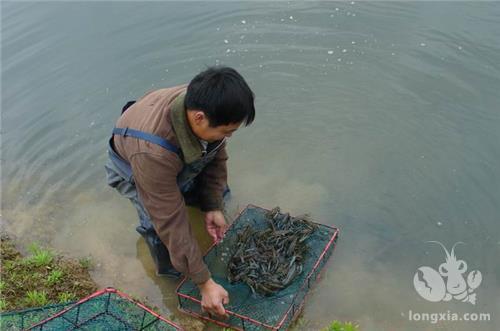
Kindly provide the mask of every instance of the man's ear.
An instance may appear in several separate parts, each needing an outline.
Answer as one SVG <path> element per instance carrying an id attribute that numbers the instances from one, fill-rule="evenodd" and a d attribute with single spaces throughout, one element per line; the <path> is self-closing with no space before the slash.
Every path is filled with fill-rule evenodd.
<path id="1" fill-rule="evenodd" d="M 199 111 L 195 111 L 193 115 L 193 118 L 196 124 L 200 124 L 206 117 L 204 113 L 205 112 Z"/>

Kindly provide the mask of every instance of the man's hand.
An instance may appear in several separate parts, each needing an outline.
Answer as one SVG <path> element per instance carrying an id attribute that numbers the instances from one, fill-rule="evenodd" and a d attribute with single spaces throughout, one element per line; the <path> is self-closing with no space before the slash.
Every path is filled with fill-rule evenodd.
<path id="1" fill-rule="evenodd" d="M 202 310 L 212 314 L 215 314 L 221 317 L 227 317 L 225 309 L 223 305 L 229 303 L 229 299 L 228 292 L 221 286 L 215 282 L 211 278 L 204 283 L 198 285 L 202 298 L 201 302 Z"/>
<path id="2" fill-rule="evenodd" d="M 225 219 L 224 214 L 220 211 L 210 211 L 205 214 L 205 221 L 206 229 L 208 233 L 212 238 L 215 243 L 222 239 L 225 232 L 228 226 Z"/>

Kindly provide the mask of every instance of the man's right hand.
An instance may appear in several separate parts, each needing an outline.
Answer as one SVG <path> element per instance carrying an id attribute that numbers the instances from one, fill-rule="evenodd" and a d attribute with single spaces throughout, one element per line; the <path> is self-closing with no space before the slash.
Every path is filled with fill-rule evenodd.
<path id="1" fill-rule="evenodd" d="M 210 278 L 209 280 L 204 283 L 198 285 L 201 293 L 202 298 L 201 302 L 202 310 L 212 314 L 215 314 L 221 317 L 227 317 L 224 305 L 229 303 L 229 298 L 228 293 L 225 289 Z"/>

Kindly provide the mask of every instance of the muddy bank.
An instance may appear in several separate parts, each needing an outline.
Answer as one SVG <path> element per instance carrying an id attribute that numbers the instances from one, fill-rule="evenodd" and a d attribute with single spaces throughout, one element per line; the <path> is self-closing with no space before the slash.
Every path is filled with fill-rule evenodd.
<path id="1" fill-rule="evenodd" d="M 51 250 L 33 244 L 28 247 L 29 254 L 23 256 L 16 247 L 15 243 L 7 233 L 1 233 L 1 257 L 2 261 L 0 271 L 1 275 L 0 288 L 0 311 L 8 311 L 59 303 L 63 303 L 83 298 L 97 290 L 97 286 L 90 276 L 89 271 L 92 263 L 87 259 L 78 260 L 60 256 Z"/>
<path id="2" fill-rule="evenodd" d="M 92 261 L 88 259 L 75 259 L 59 255 L 50 249 L 33 244 L 28 247 L 18 247 L 13 237 L 5 233 L 1 233 L 0 296 L 0 312 L 18 310 L 55 304 L 72 302 L 83 298 L 95 292 L 98 288 L 97 284 L 91 279 L 90 272 L 92 265 Z M 172 315 L 168 317 L 189 330 L 200 331 L 206 328 L 204 323 L 188 316 L 182 315 Z M 159 313 L 159 308 L 149 304 L 143 298 L 139 298 L 132 295 L 133 299 L 143 303 L 153 310 Z M 27 251 L 28 253 L 24 255 L 19 251 Z M 123 289 L 124 293 L 128 291 Z"/>

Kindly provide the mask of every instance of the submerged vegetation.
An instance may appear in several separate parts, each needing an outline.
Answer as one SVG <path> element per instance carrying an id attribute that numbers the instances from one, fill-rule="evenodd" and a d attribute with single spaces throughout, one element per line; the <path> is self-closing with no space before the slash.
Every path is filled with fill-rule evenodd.
<path id="1" fill-rule="evenodd" d="M 337 320 L 333 320 L 328 326 L 321 329 L 320 331 L 360 331 L 360 326 L 356 323 L 347 321 L 343 322 Z M 319 329 L 317 327 L 315 328 L 311 325 L 311 321 L 301 316 L 290 326 L 290 331 L 315 330 Z"/>
<path id="2" fill-rule="evenodd" d="M 342 322 L 335 320 L 327 327 L 322 330 L 323 331 L 359 331 L 359 325 L 352 322 Z"/>
<path id="3" fill-rule="evenodd" d="M 2 260 L 0 290 L 0 311 L 15 310 L 26 308 L 43 306 L 48 304 L 63 303 L 87 296 L 96 290 L 96 285 L 92 280 L 89 273 L 90 261 L 83 262 L 59 256 L 49 249 L 45 249 L 36 244 L 32 244 L 28 248 L 30 255 L 23 257 L 7 234 L 1 234 L 1 254 Z"/>

